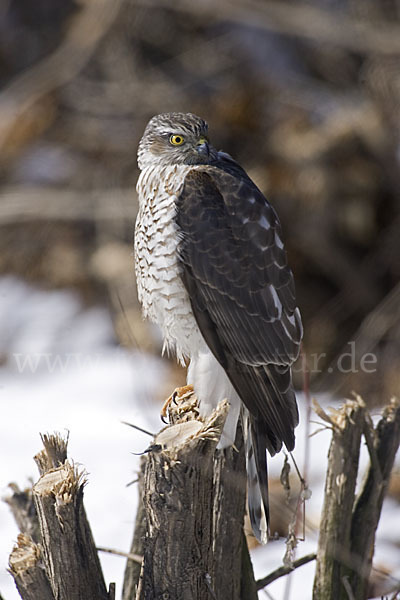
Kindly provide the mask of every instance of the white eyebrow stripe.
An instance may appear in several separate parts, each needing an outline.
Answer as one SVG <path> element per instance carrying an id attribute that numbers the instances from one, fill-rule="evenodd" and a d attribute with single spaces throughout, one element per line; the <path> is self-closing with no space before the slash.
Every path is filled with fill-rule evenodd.
<path id="1" fill-rule="evenodd" d="M 187 131 L 185 131 L 174 126 L 164 126 L 159 128 L 158 133 L 162 135 L 165 134 L 172 134 L 170 133 L 181 135 L 183 136 L 187 134 Z"/>

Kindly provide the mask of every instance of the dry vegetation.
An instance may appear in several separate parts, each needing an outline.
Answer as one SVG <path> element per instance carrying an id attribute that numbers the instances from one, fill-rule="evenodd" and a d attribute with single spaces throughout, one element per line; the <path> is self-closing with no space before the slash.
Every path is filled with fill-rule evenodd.
<path id="1" fill-rule="evenodd" d="M 79 4 L 63 0 L 43 0 L 35 6 L 21 0 L 12 0 L 1 9 L 0 75 L 3 89 L 0 95 L 1 192 L 0 207 L 0 272 L 18 274 L 44 286 L 77 287 L 88 302 L 110 297 L 121 342 L 152 345 L 138 318 L 130 254 L 136 199 L 133 189 L 137 175 L 136 146 L 148 118 L 158 112 L 173 110 L 198 112 L 210 122 L 213 142 L 238 158 L 275 205 L 281 217 L 306 327 L 305 345 L 315 386 L 342 392 L 355 388 L 373 401 L 396 393 L 399 383 L 399 235 L 399 131 L 398 110 L 400 99 L 400 8 L 396 0 L 333 2 L 329 13 L 321 5 L 259 1 L 206 3 L 166 2 L 88 0 Z M 356 368 L 365 351 L 377 353 L 376 373 L 342 373 L 335 358 L 355 339 Z M 127 337 L 121 303 L 134 333 Z"/>

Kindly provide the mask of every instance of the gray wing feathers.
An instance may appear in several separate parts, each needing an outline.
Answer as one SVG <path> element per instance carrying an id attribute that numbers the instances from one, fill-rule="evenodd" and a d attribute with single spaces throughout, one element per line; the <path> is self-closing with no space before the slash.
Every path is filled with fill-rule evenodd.
<path id="1" fill-rule="evenodd" d="M 286 256 L 280 237 L 280 226 L 274 210 L 255 186 L 251 188 L 242 181 L 237 181 L 232 175 L 213 169 L 207 172 L 193 171 L 187 175 L 181 196 L 178 201 L 178 225 L 182 233 L 180 256 L 183 264 L 189 268 L 199 284 L 200 302 L 206 303 L 213 320 L 221 325 L 220 334 L 236 360 L 255 366 L 268 363 L 290 365 L 298 356 L 302 332 L 300 316 L 296 308 L 293 277 L 287 265 Z"/>
<path id="2" fill-rule="evenodd" d="M 268 508 L 268 486 L 266 449 L 272 455 L 279 451 L 284 443 L 289 451 L 295 446 L 294 429 L 298 423 L 298 411 L 291 379 L 291 365 L 298 356 L 302 334 L 300 314 L 296 306 L 292 272 L 288 266 L 282 241 L 279 221 L 273 208 L 240 167 L 232 163 L 191 170 L 186 177 L 182 192 L 177 201 L 176 222 L 180 238 L 178 252 L 182 280 L 188 292 L 194 316 L 208 346 L 222 366 L 249 412 L 246 443 L 249 511 L 253 528 L 258 539 L 264 541 L 267 534 Z"/>

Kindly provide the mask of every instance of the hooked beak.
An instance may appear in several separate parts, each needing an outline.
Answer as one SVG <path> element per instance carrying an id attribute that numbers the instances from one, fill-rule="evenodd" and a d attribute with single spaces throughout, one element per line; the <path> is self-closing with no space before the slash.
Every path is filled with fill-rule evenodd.
<path id="1" fill-rule="evenodd" d="M 209 157 L 210 153 L 209 149 L 209 145 L 208 141 L 205 137 L 201 137 L 198 141 L 196 149 L 198 153 L 204 156 Z"/>

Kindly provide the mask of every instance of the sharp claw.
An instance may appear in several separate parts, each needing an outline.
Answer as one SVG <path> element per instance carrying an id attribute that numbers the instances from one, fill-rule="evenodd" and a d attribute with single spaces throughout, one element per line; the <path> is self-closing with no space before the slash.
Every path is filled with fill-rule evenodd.
<path id="1" fill-rule="evenodd" d="M 185 386 L 175 389 L 171 396 L 165 401 L 161 411 L 160 417 L 164 424 L 168 425 L 170 423 L 166 419 L 168 415 L 171 403 L 178 405 L 177 399 L 182 397 L 189 392 L 193 392 L 193 386 L 189 385 Z"/>

